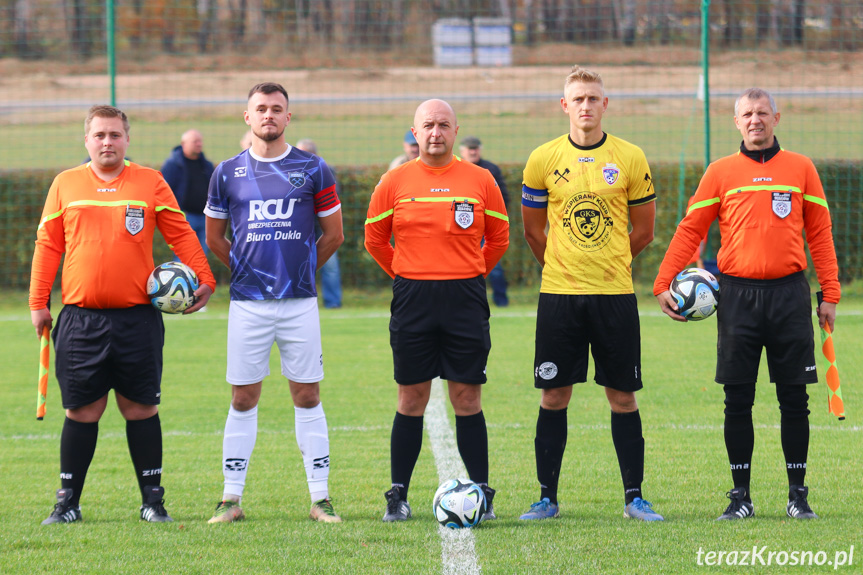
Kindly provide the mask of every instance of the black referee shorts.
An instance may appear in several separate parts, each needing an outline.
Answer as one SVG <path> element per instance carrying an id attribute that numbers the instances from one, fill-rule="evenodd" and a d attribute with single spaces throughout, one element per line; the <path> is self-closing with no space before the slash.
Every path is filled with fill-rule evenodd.
<path id="1" fill-rule="evenodd" d="M 810 384 L 818 381 L 814 351 L 814 334 L 810 288 L 803 272 L 798 272 L 782 278 L 767 280 L 746 279 L 722 274 L 718 276 L 721 289 L 721 302 L 717 310 L 718 326 L 716 382 L 725 385 L 756 383 L 762 348 L 766 348 L 767 360 L 771 382 L 785 384 Z"/>
<path id="2" fill-rule="evenodd" d="M 67 304 L 60 312 L 53 332 L 56 360 L 55 364 L 64 408 L 72 409 L 88 405 L 105 396 L 111 388 L 128 399 L 141 404 L 156 405 L 160 403 L 160 386 L 163 359 L 164 329 L 161 313 L 149 304 L 119 309 L 89 309 Z"/>
<path id="3" fill-rule="evenodd" d="M 588 369 L 588 349 L 594 358 L 596 384 L 620 391 L 633 392 L 642 388 L 640 356 L 640 325 L 635 294 L 609 295 L 567 295 L 540 293 L 537 315 L 535 354 L 535 387 L 545 389 L 558 388 L 586 381 Z"/>
<path id="4" fill-rule="evenodd" d="M 438 377 L 450 381 L 472 384 L 484 384 L 487 380 L 485 370 L 491 346 L 489 322 L 490 313 L 487 298 L 485 281 L 482 276 L 467 279 L 447 280 L 414 280 L 396 276 L 393 285 L 393 297 L 391 305 L 390 338 L 394 362 L 394 377 L 397 383 L 404 385 L 416 384 Z"/>

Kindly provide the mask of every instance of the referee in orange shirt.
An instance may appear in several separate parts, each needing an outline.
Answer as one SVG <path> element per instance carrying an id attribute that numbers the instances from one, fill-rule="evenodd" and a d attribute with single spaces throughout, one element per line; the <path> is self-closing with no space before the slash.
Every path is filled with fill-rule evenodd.
<path id="1" fill-rule="evenodd" d="M 709 165 L 693 197 L 686 215 L 677 228 L 658 272 L 653 291 L 663 312 L 676 321 L 685 321 L 667 288 L 676 274 L 685 267 L 713 221 L 718 218 L 721 240 L 717 261 L 722 292 L 717 314 L 718 343 L 715 381 L 725 387 L 724 436 L 734 486 L 727 494 L 730 503 L 718 520 L 741 520 L 755 515 L 750 483 L 754 435 L 752 411 L 762 349 L 766 349 L 770 381 L 775 383 L 781 416 L 781 441 L 789 486 L 786 514 L 793 519 L 813 519 L 818 516 L 810 508 L 805 480 L 810 436 L 807 384 L 817 383 L 810 288 L 804 271 L 807 267 L 804 234 L 825 299 L 817 310 L 819 323 L 833 328 L 841 292 L 828 203 L 817 170 L 809 158 L 782 148 L 773 132 L 781 117 L 772 95 L 761 88 L 749 88 L 739 96 L 734 105 L 734 122 L 743 139 L 738 151 Z"/>
<path id="2" fill-rule="evenodd" d="M 492 501 L 495 491 L 488 486 L 488 446 L 486 425 L 481 405 L 481 387 L 486 381 L 486 363 L 491 346 L 485 278 L 508 248 L 509 222 L 501 194 L 490 172 L 452 154 L 459 126 L 452 106 L 441 100 L 428 100 L 417 107 L 412 130 L 420 147 L 419 157 L 387 172 L 374 190 L 365 224 L 365 247 L 387 274 L 394 278 L 391 308 L 390 339 L 394 360 L 394 376 L 398 386 L 398 403 L 391 436 L 390 450 L 392 487 L 385 495 L 387 502 L 384 522 L 403 521 L 412 517 L 408 499 L 409 483 L 422 446 L 423 417 L 430 395 L 432 378 L 439 377 L 448 381 L 449 396 L 455 412 L 457 446 L 471 480 L 482 487 L 489 503 L 485 519 L 494 519 Z"/>
<path id="3" fill-rule="evenodd" d="M 153 268 L 153 240 L 156 227 L 178 256 L 196 272 L 202 285 L 195 292 L 198 301 L 184 313 L 192 313 L 205 306 L 216 285 L 202 247 L 178 205 L 172 191 L 159 172 L 128 161 L 124 156 L 129 143 L 129 122 L 124 112 L 112 106 L 93 106 L 86 119 L 84 143 L 92 161 L 57 175 L 49 191 L 38 228 L 31 272 L 29 302 L 32 323 L 38 336 L 54 322 L 48 306 L 52 287 L 63 254 L 62 293 L 63 304 L 53 334 L 56 356 L 56 372 L 66 413 L 60 444 L 60 487 L 53 512 L 41 524 L 71 523 L 82 519 L 79 503 L 88 469 L 95 451 L 101 417 L 107 407 L 109 390 L 114 389 L 116 403 L 125 420 L 128 445 L 142 497 L 140 519 L 150 522 L 172 521 L 163 505 L 162 470 L 162 438 L 158 407 L 160 401 L 164 328 L 160 312 L 150 305 L 146 290 L 147 279 Z"/>

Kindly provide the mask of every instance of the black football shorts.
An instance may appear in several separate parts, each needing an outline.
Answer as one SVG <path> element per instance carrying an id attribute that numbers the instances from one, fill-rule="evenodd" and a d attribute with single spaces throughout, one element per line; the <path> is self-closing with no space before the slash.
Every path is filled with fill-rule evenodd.
<path id="1" fill-rule="evenodd" d="M 611 295 L 568 295 L 540 293 L 537 315 L 534 371 L 535 387 L 546 389 L 563 387 L 588 380 L 588 350 L 594 358 L 596 384 L 621 391 L 637 391 L 643 387 L 641 378 L 640 329 L 636 298 L 634 294 Z"/>
<path id="2" fill-rule="evenodd" d="M 64 408 L 72 409 L 91 404 L 104 396 L 112 389 L 131 401 L 148 405 L 158 405 L 160 401 L 160 386 L 163 360 L 164 328 L 161 313 L 149 304 L 119 309 L 89 309 L 67 304 L 60 312 L 52 335 L 55 347 L 57 378 L 59 382 Z"/>
<path id="3" fill-rule="evenodd" d="M 484 278 L 480 275 L 474 278 L 450 280 L 415 280 L 396 276 L 393 285 L 393 297 L 391 305 L 390 338 L 394 361 L 394 376 L 397 383 L 404 385 L 416 384 L 438 377 L 450 381 L 472 384 L 486 383 L 486 365 L 491 346 L 489 320 L 490 315 Z"/>
<path id="4" fill-rule="evenodd" d="M 754 280 L 720 274 L 720 301 L 717 311 L 718 324 L 716 382 L 725 385 L 756 383 L 762 350 L 765 347 L 771 383 L 800 384 L 816 383 L 818 379 L 814 351 L 814 334 L 810 288 L 803 271 L 782 278 L 767 280 Z"/>

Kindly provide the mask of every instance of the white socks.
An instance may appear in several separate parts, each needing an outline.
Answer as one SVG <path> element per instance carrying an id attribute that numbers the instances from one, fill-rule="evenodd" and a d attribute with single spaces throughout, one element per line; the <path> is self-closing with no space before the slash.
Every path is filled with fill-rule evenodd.
<path id="1" fill-rule="evenodd" d="M 303 458 L 311 499 L 314 502 L 328 497 L 329 453 L 329 444 L 326 417 L 321 403 L 312 408 L 301 408 L 295 407 L 295 430 L 298 444 Z"/>
<path id="2" fill-rule="evenodd" d="M 226 422 L 223 441 L 223 472 L 225 480 L 223 500 L 239 501 L 242 496 L 250 458 L 256 441 L 257 431 L 257 418 L 258 410 L 257 406 L 245 412 L 237 411 L 231 405 Z"/>

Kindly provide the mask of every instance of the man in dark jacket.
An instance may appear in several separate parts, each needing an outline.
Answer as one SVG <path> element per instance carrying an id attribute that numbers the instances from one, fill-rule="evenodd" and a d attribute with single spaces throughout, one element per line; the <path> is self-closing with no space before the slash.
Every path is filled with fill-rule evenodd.
<path id="1" fill-rule="evenodd" d="M 181 144 L 173 149 L 170 155 L 161 168 L 162 174 L 174 193 L 181 208 L 185 214 L 187 220 L 195 232 L 206 253 L 205 224 L 206 220 L 203 211 L 206 203 L 210 179 L 214 170 L 213 164 L 205 158 L 202 150 L 203 140 L 199 131 L 191 129 L 182 134 Z"/>

